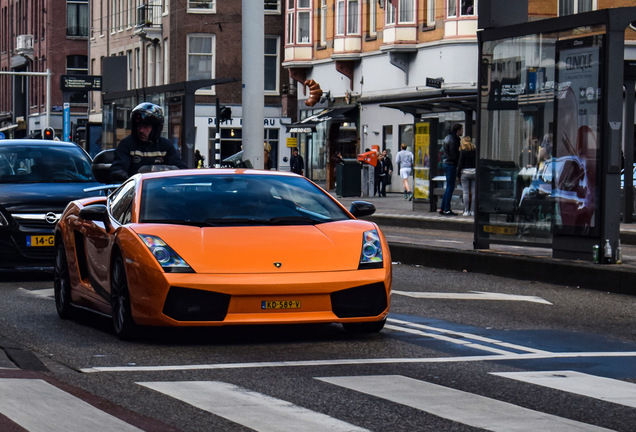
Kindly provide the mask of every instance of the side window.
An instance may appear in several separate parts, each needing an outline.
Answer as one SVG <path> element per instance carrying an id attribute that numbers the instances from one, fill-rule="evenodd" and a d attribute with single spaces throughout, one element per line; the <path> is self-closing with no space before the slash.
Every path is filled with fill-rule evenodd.
<path id="1" fill-rule="evenodd" d="M 131 180 L 123 185 L 111 198 L 109 203 L 111 215 L 122 225 L 131 222 L 132 216 L 132 209 L 134 194 L 136 187 L 136 182 Z"/>

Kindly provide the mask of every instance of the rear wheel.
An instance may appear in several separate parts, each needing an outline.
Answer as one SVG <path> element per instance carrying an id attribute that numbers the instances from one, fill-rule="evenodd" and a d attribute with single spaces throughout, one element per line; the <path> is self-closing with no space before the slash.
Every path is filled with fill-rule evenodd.
<path id="1" fill-rule="evenodd" d="M 115 333 L 119 338 L 124 340 L 129 339 L 134 335 L 136 328 L 131 311 L 130 302 L 130 298 L 122 255 L 116 255 L 113 260 L 112 268 L 111 289 L 111 302 L 113 325 Z"/>
<path id="2" fill-rule="evenodd" d="M 353 323 L 343 323 L 343 328 L 347 331 L 353 333 L 376 333 L 381 331 L 385 325 L 386 321 L 386 317 L 385 319 L 378 321 L 373 322 Z"/>
<path id="3" fill-rule="evenodd" d="M 55 242 L 55 255 L 54 278 L 54 293 L 56 308 L 58 314 L 60 318 L 65 319 L 73 318 L 74 310 L 71 304 L 71 286 L 68 266 L 65 248 L 62 240 L 59 236 Z"/>

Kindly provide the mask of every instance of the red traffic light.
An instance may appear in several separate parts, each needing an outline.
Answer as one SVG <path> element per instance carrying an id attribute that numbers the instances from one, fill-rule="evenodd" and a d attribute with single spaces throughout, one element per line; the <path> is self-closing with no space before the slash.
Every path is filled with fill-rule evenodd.
<path id="1" fill-rule="evenodd" d="M 53 140 L 55 137 L 55 132 L 53 128 L 49 127 L 48 127 L 46 128 L 45 128 L 42 135 L 43 135 L 43 139 L 49 140 Z"/>

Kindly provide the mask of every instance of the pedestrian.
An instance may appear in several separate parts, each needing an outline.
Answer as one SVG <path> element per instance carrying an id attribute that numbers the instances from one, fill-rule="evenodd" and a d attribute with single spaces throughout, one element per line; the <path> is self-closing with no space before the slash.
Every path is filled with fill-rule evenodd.
<path id="1" fill-rule="evenodd" d="M 195 167 L 198 168 L 204 168 L 204 164 L 205 158 L 200 152 L 198 148 L 197 150 L 196 148 L 194 156 Z"/>
<path id="2" fill-rule="evenodd" d="M 475 208 L 476 161 L 476 147 L 469 136 L 465 136 L 461 139 L 457 169 L 458 177 L 461 183 L 463 195 L 464 216 L 474 216 Z"/>
<path id="3" fill-rule="evenodd" d="M 386 149 L 385 148 L 382 152 L 383 158 L 388 168 L 388 174 L 386 178 L 386 185 L 391 185 L 392 181 L 393 166 L 392 161 Z"/>
<path id="4" fill-rule="evenodd" d="M 374 168 L 374 197 L 376 194 L 381 197 L 381 191 L 380 193 L 381 186 L 381 182 L 382 168 L 381 163 L 382 155 L 376 152 L 377 156 L 376 161 L 376 165 Z"/>
<path id="5" fill-rule="evenodd" d="M 303 157 L 299 155 L 298 148 L 294 147 L 292 150 L 292 156 L 290 159 L 290 166 L 291 172 L 301 175 L 304 175 L 304 162 Z"/>
<path id="6" fill-rule="evenodd" d="M 141 167 L 151 165 L 169 165 L 181 168 L 188 168 L 182 160 L 176 148 L 168 139 L 161 137 L 164 122 L 163 109 L 156 104 L 145 102 L 136 106 L 131 113 L 131 134 L 121 140 L 115 150 L 114 160 L 110 169 L 112 181 L 122 181 L 137 173 Z"/>
<path id="7" fill-rule="evenodd" d="M 463 134 L 463 125 L 459 123 L 452 124 L 451 130 L 444 140 L 443 145 L 443 168 L 445 172 L 446 184 L 446 188 L 442 200 L 441 207 L 439 212 L 441 215 L 456 216 L 457 214 L 451 208 L 452 197 L 456 186 L 457 170 L 457 165 L 459 156 L 460 138 Z"/>
<path id="8" fill-rule="evenodd" d="M 390 160 L 387 162 L 388 158 L 383 154 L 380 154 L 378 159 L 379 173 L 379 189 L 378 193 L 380 197 L 386 197 L 386 188 L 389 176 L 389 167 L 388 163 Z"/>
<path id="9" fill-rule="evenodd" d="M 273 162 L 271 158 L 271 145 L 268 143 L 264 143 L 264 169 L 267 170 L 271 170 L 273 167 Z"/>
<path id="10" fill-rule="evenodd" d="M 409 178 L 411 175 L 413 166 L 414 158 L 413 153 L 408 150 L 406 143 L 401 143 L 401 150 L 397 153 L 396 160 L 401 179 L 402 179 L 404 191 L 404 199 L 409 199 L 409 201 L 413 199 L 413 194 L 409 185 Z"/>

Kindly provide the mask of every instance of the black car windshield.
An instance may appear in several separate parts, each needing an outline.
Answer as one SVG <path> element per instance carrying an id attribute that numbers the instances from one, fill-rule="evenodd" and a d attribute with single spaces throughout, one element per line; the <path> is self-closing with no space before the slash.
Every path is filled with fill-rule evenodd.
<path id="1" fill-rule="evenodd" d="M 0 146 L 0 183 L 80 183 L 96 181 L 92 173 L 90 159 L 80 148 L 71 146 L 56 146 L 53 142 L 50 146 L 16 145 Z"/>
<path id="2" fill-rule="evenodd" d="M 150 223 L 166 223 L 205 226 L 251 226 L 274 225 L 299 225 L 316 224 L 349 219 L 348 215 L 323 191 L 302 177 L 252 174 L 236 175 L 232 174 L 222 175 L 197 175 L 146 179 L 143 183 L 140 214 L 140 221 Z"/>

